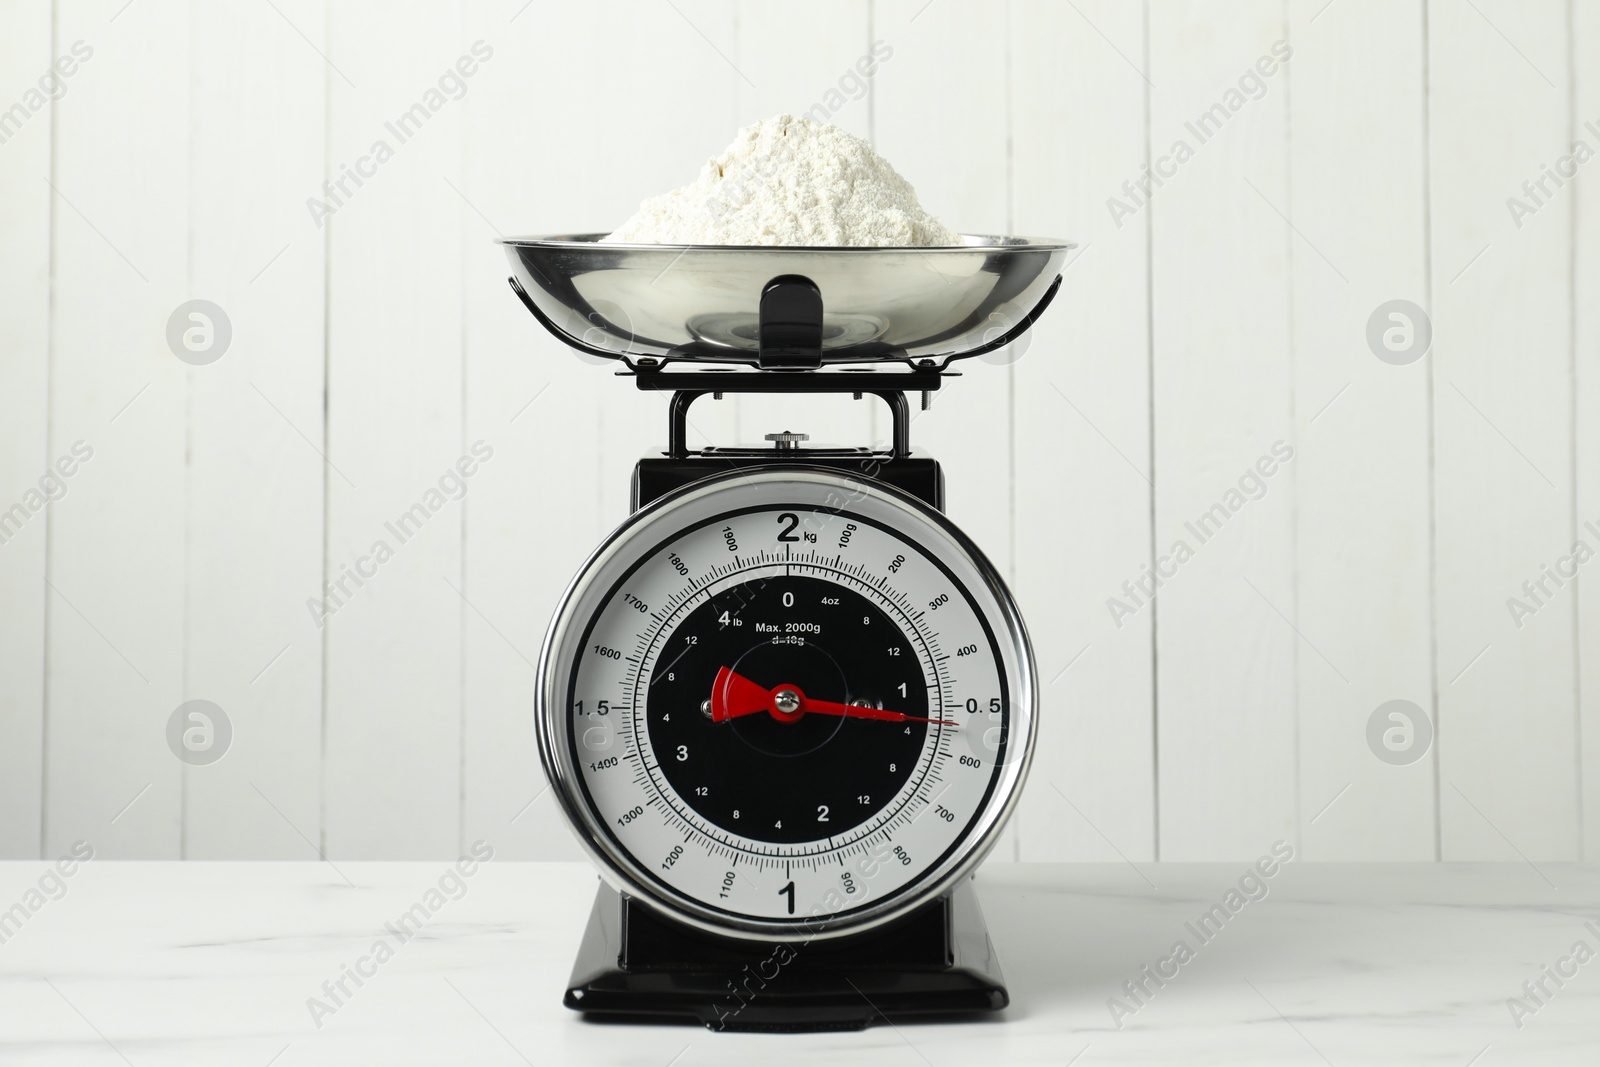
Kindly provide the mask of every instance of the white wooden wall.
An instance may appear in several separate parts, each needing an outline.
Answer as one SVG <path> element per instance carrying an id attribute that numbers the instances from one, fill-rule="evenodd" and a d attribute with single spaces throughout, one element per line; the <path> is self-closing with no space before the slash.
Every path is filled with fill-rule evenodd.
<path id="1" fill-rule="evenodd" d="M 203 3 L 197 0 L 4 0 L 0 7 L 0 108 L 10 107 L 77 40 L 94 48 L 61 95 L 0 145 L 0 509 L 10 508 L 80 439 L 94 450 L 67 490 L 0 547 L 0 857 L 50 856 L 87 837 L 104 857 L 443 858 L 484 837 L 510 858 L 575 857 L 537 771 L 531 711 L 536 649 L 556 597 L 586 552 L 624 515 L 629 465 L 662 439 L 664 407 L 545 338 L 507 290 L 496 234 L 611 229 L 645 196 L 682 183 L 745 122 L 822 102 L 875 39 L 894 49 L 863 98 L 844 102 L 833 121 L 872 140 L 957 229 L 1073 237 L 1064 293 L 1015 364 L 974 363 L 913 431 L 946 465 L 951 511 L 1008 573 L 1031 625 L 1044 684 L 1044 725 L 1033 775 L 1001 855 L 1023 859 L 1188 860 L 1250 857 L 1281 836 L 1315 859 L 1572 860 L 1600 855 L 1600 561 L 1517 628 L 1505 602 L 1600 524 L 1600 320 L 1600 165 L 1592 162 L 1517 227 L 1505 202 L 1582 139 L 1600 151 L 1600 3 L 1556 0 L 1193 0 L 824 0 L 797 8 L 746 0 Z M 1106 605 L 1278 440 L 1295 456 L 1145 607 L 1117 625 Z M 304 607 L 479 440 L 494 458 L 320 630 Z M 494 52 L 452 100 L 320 228 L 305 205 L 480 39 Z M 801 414 L 752 397 L 695 410 L 694 432 L 721 441 L 788 427 L 835 440 L 881 438 L 887 421 L 865 404 L 819 398 Z M 1115 220 L 1106 205 L 1279 42 L 1293 57 L 1133 215 Z M 234 723 L 232 750 L 214 766 L 184 766 L 166 749 L 165 722 L 180 702 L 215 701 Z M 1392 767 L 1367 748 L 1368 715 L 1396 697 L 1429 710 L 1437 736 L 1425 759 Z M 1395 298 L 1429 309 L 1433 351 L 1405 367 L 1379 361 L 1364 339 L 1372 310 Z M 224 307 L 234 342 L 219 362 L 190 367 L 167 350 L 167 316 L 193 297 Z"/>

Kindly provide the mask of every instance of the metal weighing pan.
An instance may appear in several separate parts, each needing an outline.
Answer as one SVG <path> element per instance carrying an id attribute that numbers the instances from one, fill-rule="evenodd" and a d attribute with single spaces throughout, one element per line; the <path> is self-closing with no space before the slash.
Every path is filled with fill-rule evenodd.
<path id="1" fill-rule="evenodd" d="M 757 365 L 760 300 L 772 280 L 797 275 L 814 283 L 823 301 L 821 364 L 954 359 L 974 354 L 1026 326 L 1052 294 L 1071 242 L 1048 239 L 963 234 L 963 246 L 924 248 L 866 248 L 602 244 L 599 233 L 502 239 L 519 290 L 535 315 L 564 340 L 582 350 L 627 361 L 648 358 Z"/>

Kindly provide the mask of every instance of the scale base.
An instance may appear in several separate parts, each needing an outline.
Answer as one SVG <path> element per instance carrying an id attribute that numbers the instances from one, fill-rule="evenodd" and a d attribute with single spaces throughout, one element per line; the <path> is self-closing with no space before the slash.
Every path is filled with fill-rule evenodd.
<path id="1" fill-rule="evenodd" d="M 1001 1010 L 1009 1003 L 1000 968 L 970 879 L 889 927 L 845 938 L 798 943 L 767 944 L 711 936 L 664 918 L 604 885 L 600 886 L 563 1002 L 591 1019 L 661 1022 L 698 1022 L 713 1030 L 778 1031 L 859 1030 L 878 1020 L 958 1016 Z"/>

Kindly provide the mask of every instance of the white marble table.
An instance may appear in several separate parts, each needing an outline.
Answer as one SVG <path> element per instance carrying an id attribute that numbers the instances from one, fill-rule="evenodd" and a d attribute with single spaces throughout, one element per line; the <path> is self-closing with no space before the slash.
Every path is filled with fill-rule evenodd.
<path id="1" fill-rule="evenodd" d="M 489 862 L 468 879 L 460 899 L 439 898 L 427 923 L 363 980 L 333 1013 L 314 1022 L 308 1004 L 381 940 L 396 945 L 384 926 L 426 898 L 450 866 L 444 863 L 118 863 L 94 860 L 33 896 L 48 863 L 0 863 L 0 1063 L 96 1065 L 513 1064 L 762 1065 L 862 1062 L 884 1065 L 1171 1063 L 1175 1064 L 1600 1064 L 1600 957 L 1580 965 L 1568 955 L 1580 939 L 1600 951 L 1600 868 L 1552 865 L 1288 865 L 1207 944 L 1186 927 L 1227 894 L 1247 865 L 989 865 L 979 874 L 978 890 L 1012 990 L 1013 1004 L 997 1022 L 879 1026 L 857 1033 L 794 1035 L 712 1033 L 699 1027 L 587 1024 L 558 1003 L 594 892 L 594 876 L 585 865 Z M 1106 1004 L 1146 964 L 1155 965 L 1181 938 L 1195 954 L 1118 1029 Z M 1517 1027 L 1506 1004 L 1547 966 L 1575 971 Z"/>

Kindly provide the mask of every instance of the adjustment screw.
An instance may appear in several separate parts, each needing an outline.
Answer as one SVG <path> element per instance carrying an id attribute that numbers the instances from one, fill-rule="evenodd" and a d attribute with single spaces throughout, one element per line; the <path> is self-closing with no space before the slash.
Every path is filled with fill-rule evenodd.
<path id="1" fill-rule="evenodd" d="M 800 708 L 800 699 L 798 694 L 790 689 L 781 689 L 773 695 L 774 703 L 778 711 L 787 714 L 792 714 Z"/>
<path id="2" fill-rule="evenodd" d="M 711 703 L 709 699 L 701 701 L 700 711 L 703 716 L 709 720 L 712 716 Z"/>
<path id="3" fill-rule="evenodd" d="M 780 433 L 771 433 L 764 435 L 765 439 L 774 443 L 775 449 L 780 451 L 796 449 L 798 444 L 809 440 L 809 435 L 804 433 L 794 433 L 785 431 Z"/>

